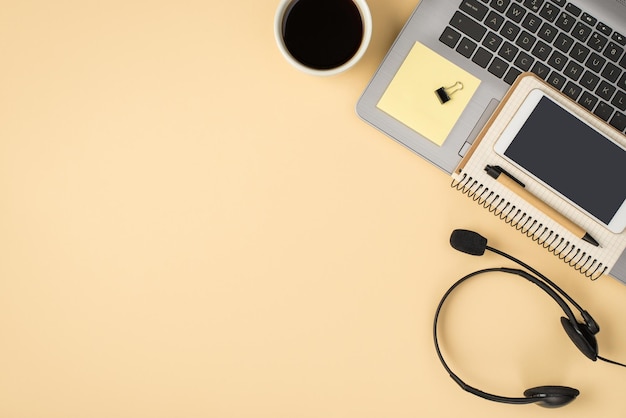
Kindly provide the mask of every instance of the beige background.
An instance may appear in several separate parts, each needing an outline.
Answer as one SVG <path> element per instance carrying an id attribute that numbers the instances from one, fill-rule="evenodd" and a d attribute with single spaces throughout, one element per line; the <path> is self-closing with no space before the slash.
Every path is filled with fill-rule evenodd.
<path id="1" fill-rule="evenodd" d="M 347 73 L 331 78 L 317 78 L 296 72 L 279 54 L 272 35 L 275 0 L 210 1 L 179 0 L 41 1 L 1 2 L 0 24 L 0 417 L 306 417 L 590 417 L 625 416 L 626 370 L 586 360 L 568 340 L 559 323 L 560 310 L 546 295 L 520 279 L 493 275 L 467 284 L 444 315 L 442 336 L 451 365 L 470 383 L 488 391 L 516 397 L 533 384 L 566 384 L 582 390 L 579 399 L 561 411 L 487 403 L 460 390 L 438 364 L 432 344 L 432 315 L 442 293 L 459 277 L 478 268 L 510 264 L 494 255 L 478 258 L 457 253 L 446 244 L 453 227 L 478 228 L 495 246 L 526 259 L 567 289 L 601 323 L 600 353 L 626 362 L 626 287 L 609 278 L 589 281 L 449 187 L 449 177 L 358 119 L 354 104 L 417 2 L 404 0 L 369 0 L 375 24 L 372 44 L 363 61 Z"/>

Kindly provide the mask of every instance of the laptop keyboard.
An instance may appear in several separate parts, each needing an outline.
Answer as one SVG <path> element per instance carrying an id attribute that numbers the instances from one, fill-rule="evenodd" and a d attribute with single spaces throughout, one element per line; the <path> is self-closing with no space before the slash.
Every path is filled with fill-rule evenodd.
<path id="1" fill-rule="evenodd" d="M 524 71 L 532 72 L 620 131 L 626 132 L 626 36 L 615 31 L 572 3 L 562 0 L 463 0 L 439 39 L 443 43 L 510 85 Z"/>

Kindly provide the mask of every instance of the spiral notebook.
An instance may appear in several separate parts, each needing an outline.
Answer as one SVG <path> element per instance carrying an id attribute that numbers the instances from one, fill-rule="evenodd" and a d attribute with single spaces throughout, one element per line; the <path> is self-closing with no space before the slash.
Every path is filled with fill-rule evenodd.
<path id="1" fill-rule="evenodd" d="M 608 274 L 623 281 L 622 272 L 614 272 L 614 266 L 623 264 L 623 258 L 626 253 L 626 232 L 613 233 L 590 217 L 514 166 L 494 151 L 494 144 L 529 93 L 535 89 L 539 89 L 560 105 L 569 110 L 620 144 L 626 147 L 626 139 L 622 134 L 609 128 L 599 120 L 555 90 L 533 74 L 526 74 L 518 78 L 477 138 L 472 147 L 452 174 L 452 186 L 466 195 L 512 227 L 518 230 L 549 251 L 582 274 L 594 280 L 603 275 Z M 582 240 L 488 175 L 484 170 L 487 165 L 496 165 L 513 174 L 516 178 L 525 183 L 530 192 L 587 231 L 600 242 L 601 246 L 597 247 Z M 622 186 L 613 184 L 606 187 Z M 617 179 L 619 183 L 625 179 Z"/>

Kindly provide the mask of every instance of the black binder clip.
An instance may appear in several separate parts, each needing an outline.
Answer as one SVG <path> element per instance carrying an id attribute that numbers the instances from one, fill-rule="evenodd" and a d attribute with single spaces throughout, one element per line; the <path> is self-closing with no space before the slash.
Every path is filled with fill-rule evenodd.
<path id="1" fill-rule="evenodd" d="M 459 81 L 451 86 L 447 87 L 442 87 L 436 90 L 435 92 L 441 104 L 445 104 L 447 102 L 451 100 L 451 96 L 457 92 L 463 89 L 463 84 Z"/>

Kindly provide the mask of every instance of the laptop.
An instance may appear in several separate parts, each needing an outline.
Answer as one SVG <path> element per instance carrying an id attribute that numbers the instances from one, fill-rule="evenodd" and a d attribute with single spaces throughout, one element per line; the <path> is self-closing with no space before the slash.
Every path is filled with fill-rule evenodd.
<path id="1" fill-rule="evenodd" d="M 626 0 L 421 0 L 397 38 L 360 98 L 356 107 L 357 114 L 365 121 L 413 151 L 448 174 L 453 172 L 516 78 L 524 72 L 532 72 L 621 133 L 626 134 Z M 414 129 L 379 108 L 378 104 L 414 46 L 417 42 L 480 80 L 478 87 L 443 142 L 439 144 L 427 139 Z M 610 273 L 626 283 L 626 251 Z"/>
<path id="2" fill-rule="evenodd" d="M 463 155 L 517 76 L 524 71 L 531 71 L 622 132 L 626 131 L 626 0 L 620 0 L 505 0 L 421 0 L 358 102 L 357 111 L 360 117 L 448 173 L 452 173 Z M 479 78 L 481 82 L 470 102 L 441 146 L 435 144 L 401 122 L 378 108 L 377 104 L 416 41 Z"/>

